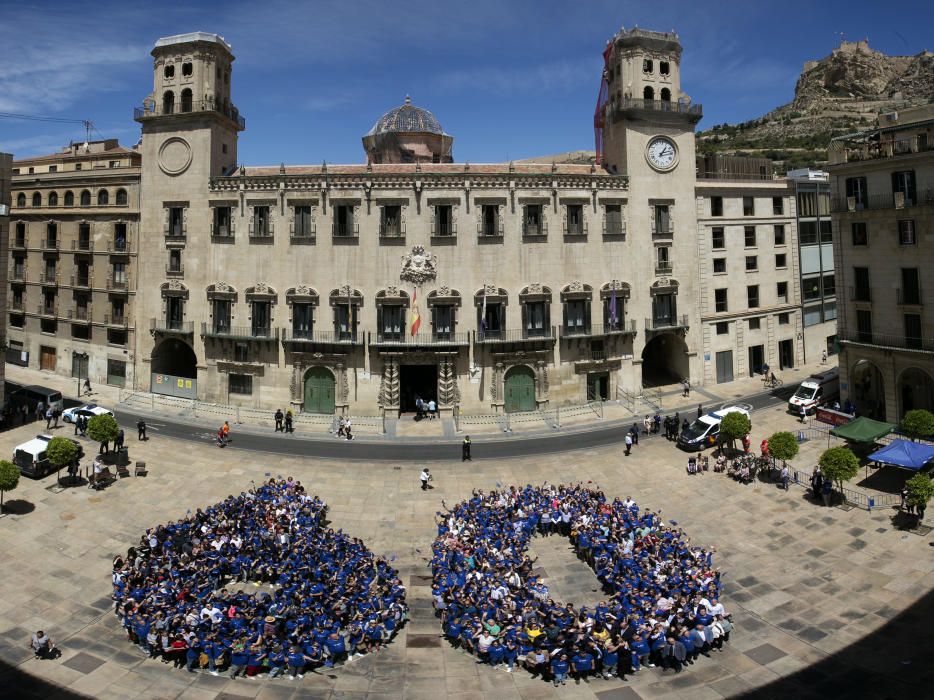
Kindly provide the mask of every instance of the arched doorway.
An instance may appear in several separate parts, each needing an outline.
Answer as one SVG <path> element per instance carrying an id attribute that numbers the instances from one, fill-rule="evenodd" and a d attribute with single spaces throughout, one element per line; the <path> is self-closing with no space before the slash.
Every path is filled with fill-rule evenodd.
<path id="1" fill-rule="evenodd" d="M 175 338 L 168 338 L 155 347 L 151 355 L 152 372 L 162 374 L 193 379 L 197 377 L 197 360 L 194 351 L 187 343 Z"/>
<path id="2" fill-rule="evenodd" d="M 904 370 L 898 379 L 899 416 L 903 418 L 906 412 L 917 409 L 934 410 L 934 381 L 928 373 L 915 367 Z"/>
<path id="3" fill-rule="evenodd" d="M 884 381 L 881 371 L 872 363 L 867 360 L 859 360 L 850 371 L 849 382 L 850 400 L 855 404 L 858 414 L 879 420 L 886 420 Z"/>
<path id="4" fill-rule="evenodd" d="M 150 389 L 153 393 L 191 399 L 197 399 L 197 360 L 194 350 L 188 344 L 177 338 L 167 338 L 154 347 L 151 356 L 151 378 Z"/>
<path id="5" fill-rule="evenodd" d="M 535 397 L 535 378 L 533 370 L 524 364 L 510 368 L 505 375 L 504 401 L 506 413 L 534 410 L 536 406 Z"/>
<path id="6" fill-rule="evenodd" d="M 642 353 L 642 384 L 646 387 L 652 387 L 675 383 L 689 377 L 688 347 L 682 337 L 669 333 L 664 333 L 654 337 L 646 345 Z"/>
<path id="7" fill-rule="evenodd" d="M 331 371 L 324 367 L 313 367 L 306 373 L 304 381 L 304 392 L 303 411 L 308 413 L 331 414 L 335 413 L 335 378 Z"/>

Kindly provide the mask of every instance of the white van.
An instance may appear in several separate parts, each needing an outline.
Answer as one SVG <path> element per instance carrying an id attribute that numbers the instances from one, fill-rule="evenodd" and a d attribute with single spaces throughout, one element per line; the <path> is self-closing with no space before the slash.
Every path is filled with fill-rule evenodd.
<path id="1" fill-rule="evenodd" d="M 16 447 L 13 452 L 13 462 L 19 469 L 22 474 L 35 478 L 39 478 L 53 471 L 55 467 L 48 461 L 47 450 L 48 444 L 54 436 L 46 434 L 39 434 L 34 438 Z M 83 457 L 83 449 L 77 441 L 71 440 L 79 447 L 78 458 Z"/>
<path id="2" fill-rule="evenodd" d="M 839 368 L 834 368 L 822 372 L 816 373 L 802 382 L 789 400 L 789 411 L 799 415 L 802 405 L 808 414 L 813 413 L 818 406 L 834 400 L 839 397 Z"/>
<path id="3" fill-rule="evenodd" d="M 716 411 L 710 412 L 702 416 L 689 425 L 679 436 L 677 442 L 678 446 L 687 450 L 700 450 L 717 444 L 721 422 L 726 415 L 734 412 L 744 414 L 747 418 L 751 415 L 747 409 L 736 406 L 730 406 Z"/>

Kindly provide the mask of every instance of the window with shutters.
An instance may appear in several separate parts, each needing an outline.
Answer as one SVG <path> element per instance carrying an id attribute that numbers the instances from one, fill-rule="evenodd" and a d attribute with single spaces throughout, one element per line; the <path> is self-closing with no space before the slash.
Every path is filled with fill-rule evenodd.
<path id="1" fill-rule="evenodd" d="M 582 204 L 568 204 L 565 208 L 565 234 L 571 236 L 584 236 L 587 232 L 586 223 L 584 219 L 584 208 Z"/>
<path id="2" fill-rule="evenodd" d="M 897 220 L 898 234 L 898 243 L 903 246 L 916 244 L 915 225 L 914 220 Z"/>
<path id="3" fill-rule="evenodd" d="M 297 339 L 310 339 L 312 336 L 314 317 L 313 319 L 313 311 L 314 307 L 311 303 L 303 302 L 299 303 L 297 302 L 292 304 L 292 329 L 293 337 Z"/>
<path id="4" fill-rule="evenodd" d="M 505 298 L 499 296 L 487 298 L 484 304 L 484 295 L 480 294 L 476 299 L 477 307 L 477 322 L 478 334 L 481 340 L 497 340 L 505 337 L 506 312 L 506 305 Z"/>
<path id="5" fill-rule="evenodd" d="M 544 207 L 540 204 L 525 204 L 523 208 L 522 235 L 525 237 L 538 237 L 547 235 L 547 226 L 544 219 Z"/>
<path id="6" fill-rule="evenodd" d="M 564 335 L 568 336 L 581 335 L 589 335 L 591 323 L 590 314 L 590 299 L 585 299 L 575 298 L 564 301 Z"/>
<path id="7" fill-rule="evenodd" d="M 404 238 L 405 230 L 403 215 L 403 207 L 399 205 L 382 205 L 380 208 L 380 225 L 379 234 L 381 238 L 389 238 L 393 239 Z"/>
<path id="8" fill-rule="evenodd" d="M 292 206 L 291 239 L 308 240 L 314 238 L 315 234 L 313 215 L 313 210 L 310 203 Z"/>
<path id="9" fill-rule="evenodd" d="M 25 222 L 17 222 L 15 225 L 15 235 L 14 246 L 21 248 L 26 247 L 26 226 Z"/>
<path id="10" fill-rule="evenodd" d="M 623 208 L 621 204 L 615 203 L 609 203 L 604 205 L 604 230 L 603 232 L 605 236 L 615 236 L 620 237 L 625 235 L 626 229 L 623 214 Z"/>
<path id="11" fill-rule="evenodd" d="M 864 177 L 852 177 L 846 179 L 845 186 L 847 201 L 847 207 L 851 210 L 862 210 L 867 206 L 868 200 L 867 179 Z"/>
<path id="12" fill-rule="evenodd" d="M 256 205 L 252 207 L 252 215 L 250 221 L 250 226 L 249 237 L 255 239 L 266 239 L 272 237 L 274 232 L 270 206 L 266 205 Z"/>
<path id="13" fill-rule="evenodd" d="M 500 213 L 500 205 L 496 204 L 483 204 L 480 209 L 479 232 L 481 237 L 503 237 L 503 224 Z"/>
<path id="14" fill-rule="evenodd" d="M 271 325 L 272 319 L 272 305 L 270 301 L 262 300 L 255 300 L 250 303 L 251 311 L 251 335 L 256 338 L 266 338 L 271 337 L 272 333 Z"/>
<path id="15" fill-rule="evenodd" d="M 228 239 L 232 238 L 234 234 L 232 214 L 232 206 L 216 206 L 213 208 L 212 223 L 212 236 L 217 239 Z"/>
<path id="16" fill-rule="evenodd" d="M 667 204 L 656 204 L 652 206 L 652 231 L 653 235 L 670 236 L 673 232 L 673 227 L 671 206 Z"/>
<path id="17" fill-rule="evenodd" d="M 333 215 L 333 236 L 337 238 L 353 238 L 357 236 L 358 229 L 354 214 L 355 207 L 350 204 L 338 204 L 332 207 Z"/>
<path id="18" fill-rule="evenodd" d="M 216 334 L 229 334 L 231 328 L 232 302 L 227 299 L 215 299 L 213 302 L 213 332 Z"/>
<path id="19" fill-rule="evenodd" d="M 432 331 L 434 340 L 441 341 L 448 341 L 453 340 L 455 329 L 455 321 L 456 307 L 452 304 L 439 304 L 433 306 L 431 311 Z"/>
<path id="20" fill-rule="evenodd" d="M 432 212 L 432 228 L 431 235 L 438 237 L 453 237 L 456 233 L 453 205 L 447 204 L 438 204 L 433 207 Z"/>
<path id="21" fill-rule="evenodd" d="M 185 207 L 179 206 L 171 206 L 166 208 L 165 218 L 166 217 L 164 230 L 166 237 L 177 238 L 184 238 L 186 234 L 186 227 L 187 211 Z"/>

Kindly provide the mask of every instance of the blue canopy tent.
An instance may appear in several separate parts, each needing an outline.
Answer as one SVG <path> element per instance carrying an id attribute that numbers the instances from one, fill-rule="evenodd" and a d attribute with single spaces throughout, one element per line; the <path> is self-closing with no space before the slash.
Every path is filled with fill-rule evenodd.
<path id="1" fill-rule="evenodd" d="M 869 455 L 870 460 L 878 463 L 895 466 L 915 471 L 921 470 L 926 464 L 934 459 L 934 445 L 917 443 L 899 439 L 895 439 L 887 446 Z"/>

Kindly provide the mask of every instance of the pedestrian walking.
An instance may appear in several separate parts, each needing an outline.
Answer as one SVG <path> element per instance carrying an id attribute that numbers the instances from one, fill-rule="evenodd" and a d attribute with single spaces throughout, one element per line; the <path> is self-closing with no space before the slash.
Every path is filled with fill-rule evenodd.
<path id="1" fill-rule="evenodd" d="M 806 407 L 802 405 L 799 411 L 799 422 L 803 424 L 807 422 L 807 412 Z"/>
<path id="2" fill-rule="evenodd" d="M 821 495 L 823 484 L 823 477 L 819 466 L 815 466 L 810 479 L 810 484 L 812 493 L 812 497 L 816 500 Z"/>
<path id="3" fill-rule="evenodd" d="M 117 437 L 115 441 L 115 450 L 118 454 L 123 450 L 125 439 L 125 434 L 123 428 L 119 429 Z"/>
<path id="4" fill-rule="evenodd" d="M 81 428 L 82 416 L 79 415 L 74 418 L 74 435 L 76 436 L 80 434 Z"/>
<path id="5" fill-rule="evenodd" d="M 628 432 L 625 437 L 625 456 L 629 456 L 632 448 L 633 442 L 633 438 L 631 432 Z"/>
<path id="6" fill-rule="evenodd" d="M 630 430 L 630 434 L 632 435 L 633 444 L 638 446 L 639 438 L 639 432 L 636 424 L 634 422 Z"/>
<path id="7" fill-rule="evenodd" d="M 428 402 L 428 411 L 430 420 L 435 420 L 437 416 L 437 405 L 434 399 L 430 399 Z"/>
<path id="8" fill-rule="evenodd" d="M 293 422 L 293 414 L 291 409 L 286 411 L 285 420 L 285 432 L 290 433 L 294 433 Z"/>
<path id="9" fill-rule="evenodd" d="M 685 378 L 684 381 L 684 392 L 683 396 L 686 397 L 690 397 L 691 385 L 689 378 Z"/>
<path id="10" fill-rule="evenodd" d="M 275 425 L 275 432 L 281 432 L 283 429 L 283 413 L 280 408 L 276 410 L 274 415 Z"/>
<path id="11" fill-rule="evenodd" d="M 137 423 L 138 437 L 138 441 L 147 441 L 146 428 L 146 424 L 143 419 L 139 419 Z"/>
<path id="12" fill-rule="evenodd" d="M 45 412 L 46 426 L 47 431 L 51 428 L 52 421 L 54 413 L 52 407 L 48 407 Z"/>
<path id="13" fill-rule="evenodd" d="M 224 443 L 225 445 L 229 444 L 230 440 L 230 431 L 229 422 L 226 420 L 221 429 L 222 430 Z"/>
<path id="14" fill-rule="evenodd" d="M 471 452 L 471 440 L 469 435 L 467 435 L 462 442 L 462 461 L 472 461 Z"/>
<path id="15" fill-rule="evenodd" d="M 62 414 L 62 410 L 54 407 L 53 411 L 53 415 L 54 423 L 53 427 L 55 428 L 59 427 L 58 425 L 59 419 Z"/>
<path id="16" fill-rule="evenodd" d="M 825 349 L 823 350 L 822 351 L 821 360 L 821 364 L 826 364 L 828 355 L 826 349 Z"/>
<path id="17" fill-rule="evenodd" d="M 45 407 L 44 402 L 40 401 L 36 404 L 35 415 L 35 419 L 38 421 L 45 417 Z"/>
<path id="18" fill-rule="evenodd" d="M 783 464 L 781 471 L 781 481 L 783 489 L 787 491 L 789 487 L 789 479 L 790 481 L 789 470 L 787 464 Z"/>
<path id="19" fill-rule="evenodd" d="M 899 510 L 905 510 L 908 494 L 908 488 L 905 484 L 900 491 L 900 501 Z"/>
<path id="20" fill-rule="evenodd" d="M 86 394 L 90 394 L 92 393 L 92 389 L 90 381 L 88 376 L 88 378 L 86 378 L 84 382 L 83 389 Z"/>
<path id="21" fill-rule="evenodd" d="M 701 418 L 703 414 L 703 407 L 701 403 L 699 403 L 697 409 L 697 418 Z"/>
<path id="22" fill-rule="evenodd" d="M 426 466 L 421 472 L 420 477 L 421 486 L 421 490 L 425 491 L 434 487 L 429 484 L 432 478 L 429 472 L 429 470 Z"/>
<path id="23" fill-rule="evenodd" d="M 832 488 L 832 483 L 830 479 L 822 479 L 821 493 L 822 499 L 825 506 L 831 506 Z"/>

